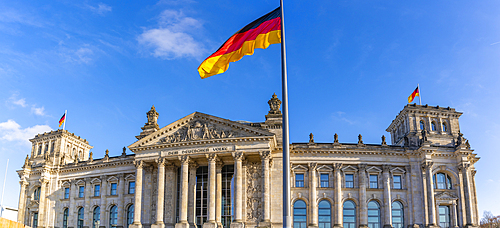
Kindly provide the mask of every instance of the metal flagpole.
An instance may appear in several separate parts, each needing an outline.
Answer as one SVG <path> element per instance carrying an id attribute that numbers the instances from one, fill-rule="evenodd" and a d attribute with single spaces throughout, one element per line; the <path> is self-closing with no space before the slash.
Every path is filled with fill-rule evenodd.
<path id="1" fill-rule="evenodd" d="M 65 117 L 63 125 L 63 130 L 65 130 L 65 126 L 67 118 L 67 110 L 65 110 L 65 114 L 64 117 Z"/>
<path id="2" fill-rule="evenodd" d="M 283 121 L 282 125 L 283 133 L 282 131 L 283 137 L 283 178 L 283 228 L 291 228 L 290 193 L 290 169 L 289 146 L 289 135 L 288 104 L 288 94 L 287 83 L 286 62 L 285 39 L 284 15 L 283 0 L 280 0 L 281 16 L 281 48 L 282 70 L 282 88 L 283 110 Z"/>
<path id="3" fill-rule="evenodd" d="M 419 84 L 417 84 L 417 86 L 419 94 L 419 101 L 420 105 L 422 105 L 421 98 L 421 92 L 419 86 Z"/>
<path id="4" fill-rule="evenodd" d="M 8 168 L 9 160 L 8 158 L 7 160 L 6 170 L 5 174 L 3 186 L 2 193 L 2 195 L 0 203 L 0 216 L 3 216 L 4 207 L 3 205 L 4 193 L 6 181 Z"/>

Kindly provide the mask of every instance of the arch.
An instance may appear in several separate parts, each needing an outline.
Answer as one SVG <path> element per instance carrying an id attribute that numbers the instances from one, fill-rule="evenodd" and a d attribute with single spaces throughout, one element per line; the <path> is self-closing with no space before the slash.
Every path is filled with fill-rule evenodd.
<path id="1" fill-rule="evenodd" d="M 380 228 L 381 220 L 381 215 L 380 204 L 375 200 L 370 200 L 367 205 L 368 211 L 368 227 L 371 228 Z"/>
<path id="2" fill-rule="evenodd" d="M 126 213 L 127 213 L 126 216 L 126 226 L 127 228 L 133 223 L 134 217 L 134 213 L 135 207 L 134 209 L 134 204 L 130 204 L 125 208 L 127 208 Z"/>
<path id="3" fill-rule="evenodd" d="M 396 228 L 404 228 L 404 206 L 401 202 L 396 200 L 397 201 L 393 201 L 391 205 L 392 205 L 392 219 L 391 217 L 393 227 Z"/>
<path id="4" fill-rule="evenodd" d="M 441 125 L 442 129 L 442 132 L 447 132 L 448 130 L 447 123 L 446 122 L 442 122 L 442 127 Z"/>
<path id="5" fill-rule="evenodd" d="M 319 202 L 325 200 L 329 201 L 330 204 L 333 205 L 335 201 L 334 202 L 333 198 L 330 197 L 325 194 L 324 196 L 320 198 L 318 197 L 316 201 L 317 204 L 319 204 Z"/>
<path id="6" fill-rule="evenodd" d="M 68 220 L 69 210 L 68 208 L 64 208 L 63 211 L 63 221 L 62 226 L 63 228 L 67 228 L 68 226 Z"/>
<path id="7" fill-rule="evenodd" d="M 434 187 L 436 189 L 452 189 L 453 183 L 450 176 L 443 172 L 437 172 L 437 173 L 433 175 Z"/>
<path id="8" fill-rule="evenodd" d="M 109 227 L 116 227 L 117 225 L 117 220 L 118 220 L 117 218 L 118 210 L 116 205 L 112 205 L 109 211 Z"/>
<path id="9" fill-rule="evenodd" d="M 346 228 L 356 228 L 356 222 L 357 218 L 356 213 L 356 204 L 351 200 L 345 200 L 343 203 L 343 227 Z"/>
<path id="10" fill-rule="evenodd" d="M 83 228 L 84 220 L 84 207 L 79 207 L 77 215 L 77 228 Z"/>
<path id="11" fill-rule="evenodd" d="M 95 206 L 93 210 L 92 217 L 92 228 L 99 228 L 100 226 L 100 221 L 101 213 L 100 208 L 99 206 Z"/>
<path id="12" fill-rule="evenodd" d="M 393 199 L 391 203 L 391 204 L 395 202 L 398 202 L 402 204 L 403 208 L 407 208 L 408 206 L 408 204 L 404 201 L 401 199 Z"/>
<path id="13" fill-rule="evenodd" d="M 33 192 L 33 199 L 36 200 L 40 200 L 40 197 L 41 187 L 39 186 L 35 188 Z"/>
<path id="14" fill-rule="evenodd" d="M 308 199 L 304 197 L 299 194 L 299 196 L 294 198 L 292 198 L 292 206 L 296 201 L 300 200 L 304 201 L 308 206 L 309 202 Z"/>
<path id="15" fill-rule="evenodd" d="M 293 228 L 306 228 L 307 226 L 307 205 L 305 201 L 301 200 L 296 200 L 293 205 Z"/>
<path id="16" fill-rule="evenodd" d="M 318 224 L 319 228 L 331 228 L 332 226 L 332 209 L 330 201 L 326 199 L 322 199 L 318 204 Z"/>
<path id="17" fill-rule="evenodd" d="M 346 202 L 347 201 L 353 201 L 356 206 L 359 205 L 359 201 L 357 199 L 353 198 L 347 198 L 343 200 L 342 203 L 342 204 Z"/>
<path id="18" fill-rule="evenodd" d="M 437 166 L 432 169 L 432 173 L 433 175 L 439 172 L 443 172 L 447 174 L 451 177 L 452 177 L 452 181 L 455 183 L 458 183 L 459 178 L 458 173 L 454 170 L 450 169 L 448 166 L 444 165 L 440 165 L 438 166 Z"/>
<path id="19" fill-rule="evenodd" d="M 431 123 L 431 131 L 436 131 L 436 123 L 437 122 L 433 121 Z"/>

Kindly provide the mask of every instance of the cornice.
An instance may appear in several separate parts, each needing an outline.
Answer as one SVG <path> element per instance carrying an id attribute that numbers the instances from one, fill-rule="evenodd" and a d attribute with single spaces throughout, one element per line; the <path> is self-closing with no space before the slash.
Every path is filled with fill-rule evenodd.
<path id="1" fill-rule="evenodd" d="M 107 162 L 103 163 L 91 164 L 79 163 L 78 165 L 70 167 L 63 167 L 60 169 L 60 173 L 65 173 L 79 171 L 94 169 L 102 168 L 105 167 L 120 166 L 133 165 L 133 160 L 123 160 L 125 161 L 121 161 Z"/>

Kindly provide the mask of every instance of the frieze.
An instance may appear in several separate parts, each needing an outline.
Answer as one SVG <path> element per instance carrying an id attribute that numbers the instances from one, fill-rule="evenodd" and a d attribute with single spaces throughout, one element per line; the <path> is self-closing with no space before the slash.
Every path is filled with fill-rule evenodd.
<path id="1" fill-rule="evenodd" d="M 208 147 L 194 148 L 177 150 L 163 151 L 161 151 L 161 155 L 164 156 L 178 155 L 199 154 L 211 153 L 224 152 L 230 152 L 235 151 L 235 146 L 217 146 L 215 147 Z"/>
<path id="2" fill-rule="evenodd" d="M 262 214 L 262 167 L 259 163 L 255 162 L 248 162 L 246 167 L 247 179 L 246 193 L 247 197 L 246 203 L 247 219 L 256 222 L 261 220 Z"/>
<path id="3" fill-rule="evenodd" d="M 212 123 L 197 120 L 182 127 L 174 133 L 167 136 L 159 140 L 162 143 L 174 143 L 179 142 L 200 140 L 207 139 L 217 139 L 238 137 L 243 136 L 238 132 L 233 131 L 230 129 L 222 129 L 215 127 Z"/>

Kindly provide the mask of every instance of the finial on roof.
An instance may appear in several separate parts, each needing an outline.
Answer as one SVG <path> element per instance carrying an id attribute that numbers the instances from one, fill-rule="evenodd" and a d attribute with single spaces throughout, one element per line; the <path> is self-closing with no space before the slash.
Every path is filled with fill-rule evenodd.
<path id="1" fill-rule="evenodd" d="M 339 143 L 338 139 L 338 135 L 336 132 L 334 135 L 334 143 Z"/>
<path id="2" fill-rule="evenodd" d="M 358 144 L 361 145 L 363 144 L 362 136 L 360 133 L 358 136 Z"/>
<path id="3" fill-rule="evenodd" d="M 269 114 L 277 114 L 281 115 L 282 114 L 280 110 L 280 106 L 282 102 L 278 99 L 277 95 L 275 93 L 271 96 L 273 97 L 268 101 L 270 108 Z"/>
<path id="4" fill-rule="evenodd" d="M 309 143 L 314 143 L 314 137 L 313 133 L 310 133 L 309 136 Z"/>

